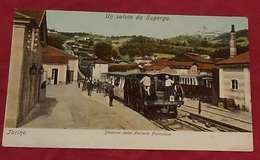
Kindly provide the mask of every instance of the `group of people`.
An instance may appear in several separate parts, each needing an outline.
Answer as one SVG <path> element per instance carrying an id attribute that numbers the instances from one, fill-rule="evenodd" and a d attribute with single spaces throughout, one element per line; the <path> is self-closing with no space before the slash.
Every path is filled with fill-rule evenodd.
<path id="1" fill-rule="evenodd" d="M 93 82 L 91 80 L 87 80 L 87 81 L 79 79 L 78 82 L 78 88 L 82 87 L 81 86 L 81 82 L 82 84 L 83 82 L 82 91 L 87 90 L 88 96 L 91 96 L 93 90 L 95 89 L 96 91 L 96 93 L 103 93 L 104 95 L 104 97 L 109 96 L 109 106 L 113 106 L 114 92 L 114 86 L 110 84 L 107 82 L 101 82 L 98 80 L 94 79 Z"/>
<path id="2" fill-rule="evenodd" d="M 170 97 L 172 93 L 172 86 L 174 83 L 175 82 L 171 79 L 170 79 L 168 75 L 165 76 L 164 91 L 164 101 L 166 100 L 170 100 Z M 141 79 L 140 83 L 143 85 L 146 95 L 149 96 L 151 95 L 151 91 L 150 91 L 152 82 L 150 76 L 146 75 Z"/>
<path id="3" fill-rule="evenodd" d="M 103 91 L 104 97 L 109 96 L 109 106 L 113 106 L 113 100 L 115 96 L 114 93 L 114 85 L 110 84 L 107 82 L 100 82 L 98 79 L 97 82 L 94 78 L 93 82 L 88 80 L 88 81 L 81 81 L 79 78 L 78 82 L 78 86 L 80 89 L 80 84 L 83 82 L 83 85 L 82 90 L 83 90 L 87 89 L 88 95 L 90 97 L 92 92 L 95 88 L 97 93 L 102 93 Z M 171 79 L 170 79 L 168 75 L 165 76 L 164 91 L 164 101 L 168 100 L 169 101 L 171 97 L 172 93 L 172 87 L 174 83 L 175 82 Z M 145 91 L 145 96 L 147 97 L 151 96 L 151 87 L 152 81 L 150 77 L 151 76 L 146 75 L 141 79 L 140 84 L 144 85 L 143 86 Z"/>

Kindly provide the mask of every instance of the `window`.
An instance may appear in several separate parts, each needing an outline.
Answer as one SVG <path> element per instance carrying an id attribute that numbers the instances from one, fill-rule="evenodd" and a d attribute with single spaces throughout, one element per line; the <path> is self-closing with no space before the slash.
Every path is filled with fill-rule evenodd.
<path id="1" fill-rule="evenodd" d="M 231 82 L 231 89 L 236 90 L 238 89 L 238 81 L 234 79 L 232 79 Z"/>
<path id="2" fill-rule="evenodd" d="M 55 69 L 52 69 L 52 75 L 51 79 L 53 80 L 55 75 Z"/>
<path id="3" fill-rule="evenodd" d="M 205 85 L 207 86 L 205 87 L 212 88 L 212 80 L 206 80 L 205 84 L 206 83 Z"/>
<path id="4" fill-rule="evenodd" d="M 119 86 L 120 82 L 120 77 L 115 77 L 114 82 L 115 87 L 116 86 Z"/>

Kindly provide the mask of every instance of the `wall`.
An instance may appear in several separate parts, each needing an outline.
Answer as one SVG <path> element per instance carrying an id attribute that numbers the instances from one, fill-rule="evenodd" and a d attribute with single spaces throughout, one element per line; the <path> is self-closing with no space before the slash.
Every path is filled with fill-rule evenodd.
<path id="1" fill-rule="evenodd" d="M 248 68 L 238 67 L 233 67 L 231 68 L 220 68 L 219 77 L 220 75 L 220 82 L 219 80 L 220 88 L 220 98 L 223 98 L 234 99 L 236 104 L 240 106 L 240 109 L 245 109 L 249 111 L 251 111 L 251 100 L 250 77 L 249 70 Z M 232 90 L 231 85 L 231 79 L 235 79 L 238 80 L 238 89 L 236 90 Z"/>
<path id="2" fill-rule="evenodd" d="M 188 71 L 188 69 L 175 69 L 177 72 L 177 74 L 189 74 Z"/>
<path id="3" fill-rule="evenodd" d="M 19 104 L 21 96 L 20 87 L 21 89 L 22 73 L 22 68 L 23 52 L 23 41 L 16 40 L 19 39 L 24 39 L 25 29 L 25 28 L 20 27 L 18 28 L 14 28 L 13 31 L 13 37 L 12 44 L 10 61 L 9 76 L 8 85 L 8 89 L 7 94 L 8 92 L 7 101 L 6 115 L 5 122 L 5 126 L 7 127 L 11 127 L 15 128 L 16 127 L 18 122 L 19 108 Z"/>
<path id="4" fill-rule="evenodd" d="M 16 24 L 13 29 L 12 48 L 11 47 L 10 64 L 9 74 L 8 87 L 6 109 L 6 116 L 5 127 L 15 128 L 19 126 L 19 125 L 29 113 L 38 101 L 39 99 L 40 88 L 41 78 L 42 75 L 39 74 L 35 75 L 29 75 L 30 69 L 34 62 L 39 69 L 42 60 L 41 53 L 41 47 L 39 46 L 34 50 L 27 48 L 28 44 L 28 40 L 31 40 L 31 37 L 28 36 L 31 35 L 25 25 L 20 24 L 20 25 Z"/>
<path id="5" fill-rule="evenodd" d="M 52 76 L 52 69 L 58 69 L 58 81 L 57 79 L 58 84 L 66 84 L 66 79 L 67 65 L 65 64 L 44 64 L 43 67 L 46 72 L 47 78 L 47 84 L 52 84 L 54 83 L 50 81 L 50 79 Z"/>
<path id="6" fill-rule="evenodd" d="M 93 79 L 101 79 L 101 73 L 108 72 L 108 64 L 95 64 L 95 68 L 93 68 Z"/>
<path id="7" fill-rule="evenodd" d="M 188 74 L 198 74 L 198 67 L 196 65 L 192 65 L 190 69 L 188 70 Z"/>
<path id="8" fill-rule="evenodd" d="M 78 75 L 78 59 L 74 60 L 69 60 L 68 64 L 69 68 L 69 70 L 73 70 L 73 81 L 77 81 Z"/>

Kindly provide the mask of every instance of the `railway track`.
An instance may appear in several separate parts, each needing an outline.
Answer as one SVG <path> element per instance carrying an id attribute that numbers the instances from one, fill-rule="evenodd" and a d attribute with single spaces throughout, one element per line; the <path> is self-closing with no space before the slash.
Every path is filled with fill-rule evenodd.
<path id="1" fill-rule="evenodd" d="M 223 121 L 221 121 L 214 119 L 209 118 L 180 109 L 179 108 L 180 113 L 178 117 L 174 119 L 168 119 L 164 118 L 164 120 L 158 119 L 154 119 L 150 121 L 162 129 L 164 129 L 170 131 L 190 131 L 211 132 L 251 132 L 251 131 L 245 128 L 239 127 L 235 125 L 233 125 L 229 123 L 225 123 L 225 119 L 227 121 L 233 121 L 234 124 L 241 123 L 245 124 L 246 125 L 251 125 L 249 122 L 238 119 L 233 117 L 229 117 L 225 115 L 217 114 L 219 113 L 209 112 L 208 110 L 209 114 L 210 114 L 221 117 L 221 118 L 218 119 L 223 119 Z"/>
<path id="2" fill-rule="evenodd" d="M 189 114 L 189 118 L 197 121 L 204 124 L 209 128 L 213 127 L 218 129 L 219 131 L 224 132 L 252 132 L 252 123 L 248 118 L 244 117 L 245 118 L 240 117 L 239 113 L 233 113 L 234 111 L 225 110 L 217 108 L 211 107 L 210 106 L 207 110 L 207 106 L 203 111 L 203 114 L 198 114 L 197 111 L 197 107 L 190 106 L 188 105 L 184 105 L 180 110 Z"/>
<path id="3" fill-rule="evenodd" d="M 203 110 L 203 113 L 207 113 L 207 115 L 211 115 L 211 118 L 197 114 L 196 115 L 198 109 L 199 108 L 187 105 L 183 105 L 182 107 L 178 109 L 179 113 L 177 118 L 168 118 L 160 116 L 157 119 L 146 115 L 145 117 L 158 127 L 168 131 L 190 131 L 211 132 L 252 132 L 252 131 L 249 126 L 253 124 L 249 122 L 235 117 L 229 116 L 228 114 L 224 114 L 230 112 L 223 110 L 222 112 L 212 111 Z M 226 121 L 233 121 L 233 124 L 238 124 L 236 123 L 244 124 L 240 126 L 232 125 L 232 123 L 226 123 Z M 115 99 L 117 100 L 122 103 L 123 103 L 123 101 L 119 99 Z M 214 119 L 214 117 L 218 117 L 218 119 Z M 217 110 L 221 110 L 216 108 L 215 108 Z M 242 127 L 245 126 L 247 127 Z"/>
<path id="4" fill-rule="evenodd" d="M 163 121 L 159 120 L 150 120 L 151 122 L 157 126 L 162 129 L 164 129 L 168 131 L 196 131 L 209 132 L 213 132 L 214 130 L 209 129 L 205 127 L 203 127 L 203 124 L 197 124 L 178 118 L 174 118 L 176 119 L 168 119 Z"/>
<path id="5" fill-rule="evenodd" d="M 168 131 L 176 131 L 176 129 L 171 127 L 168 125 L 159 121 L 160 120 L 152 120 L 150 119 L 151 122 L 157 126 L 162 129 L 164 129 Z"/>

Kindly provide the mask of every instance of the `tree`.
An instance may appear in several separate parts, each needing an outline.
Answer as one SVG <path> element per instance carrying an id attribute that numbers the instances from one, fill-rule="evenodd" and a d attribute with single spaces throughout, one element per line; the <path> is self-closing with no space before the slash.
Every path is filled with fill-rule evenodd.
<path id="1" fill-rule="evenodd" d="M 97 43 L 94 47 L 94 49 L 95 55 L 98 57 L 96 58 L 107 60 L 112 58 L 112 45 L 110 43 L 104 42 L 99 42 L 101 43 Z"/>
<path id="2" fill-rule="evenodd" d="M 58 34 L 50 33 L 49 35 L 48 33 L 48 38 L 47 40 L 48 44 L 56 48 L 63 50 L 63 49 L 62 45 L 66 42 L 65 41 L 69 39 L 69 37 Z"/>
<path id="3" fill-rule="evenodd" d="M 120 57 L 118 50 L 114 49 L 112 49 L 111 54 L 111 56 L 115 59 L 121 58 Z"/>
<path id="4" fill-rule="evenodd" d="M 88 44 L 89 46 L 93 46 L 94 44 L 93 40 L 91 38 Z"/>

